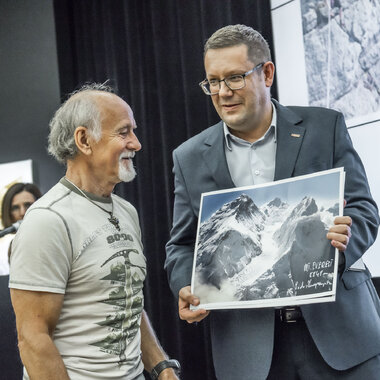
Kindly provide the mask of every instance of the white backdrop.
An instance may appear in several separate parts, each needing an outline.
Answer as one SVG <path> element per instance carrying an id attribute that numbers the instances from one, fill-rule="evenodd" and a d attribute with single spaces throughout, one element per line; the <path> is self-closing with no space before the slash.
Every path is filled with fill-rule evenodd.
<path id="1" fill-rule="evenodd" d="M 0 204 L 1 204 L 3 197 L 10 186 L 17 182 L 22 182 L 29 183 L 33 182 L 32 167 L 32 160 L 28 160 L 18 161 L 7 163 L 0 164 Z M 14 236 L 12 233 L 0 238 L 0 275 L 4 275 L 9 273 L 8 256 L 8 249 L 10 242 Z M 0 229 L 4 229 L 3 228 L 2 224 L 0 220 Z"/>
<path id="2" fill-rule="evenodd" d="M 28 183 L 33 182 L 32 164 L 32 160 L 31 159 L 25 160 L 6 163 L 0 163 L 0 201 L 9 187 L 17 182 L 23 182 Z"/>
<path id="3" fill-rule="evenodd" d="M 279 100 L 283 105 L 309 105 L 309 94 L 307 78 L 307 69 L 305 61 L 305 53 L 300 0 L 271 0 L 273 30 Z M 347 126 L 355 148 L 361 157 L 367 174 L 372 194 L 378 205 L 380 206 L 380 177 L 379 173 L 380 159 L 380 108 L 367 114 L 346 118 Z M 373 276 L 380 276 L 380 237 L 363 257 Z M 380 71 L 380 59 L 375 64 L 375 71 Z M 329 91 L 327 98 L 327 103 L 334 88 L 327 86 Z M 329 49 L 328 45 L 321 48 Z M 329 67 L 333 64 L 328 62 Z M 379 99 L 374 99 L 379 103 Z"/>

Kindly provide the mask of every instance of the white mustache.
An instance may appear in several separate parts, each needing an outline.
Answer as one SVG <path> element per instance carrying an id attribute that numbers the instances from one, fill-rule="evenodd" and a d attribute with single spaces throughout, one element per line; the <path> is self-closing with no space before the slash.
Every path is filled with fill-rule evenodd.
<path id="1" fill-rule="evenodd" d="M 122 153 L 119 158 L 120 160 L 125 159 L 133 159 L 135 156 L 135 152 L 130 152 L 126 153 Z"/>

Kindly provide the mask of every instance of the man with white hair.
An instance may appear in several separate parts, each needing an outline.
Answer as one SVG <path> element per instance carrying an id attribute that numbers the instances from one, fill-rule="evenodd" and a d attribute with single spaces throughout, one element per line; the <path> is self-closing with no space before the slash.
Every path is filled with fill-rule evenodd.
<path id="1" fill-rule="evenodd" d="M 136 175 L 132 160 L 141 145 L 135 134 L 136 123 L 131 109 L 127 103 L 104 86 L 97 84 L 84 87 L 75 93 L 59 108 L 50 124 L 49 151 L 57 160 L 67 165 L 66 176 L 30 208 L 14 240 L 12 249 L 10 282 L 12 302 L 15 310 L 20 352 L 24 367 L 24 379 L 111 379 L 144 380 L 143 369 L 151 372 L 152 379 L 178 379 L 174 369 L 180 369 L 177 361 L 169 360 L 156 338 L 143 307 L 143 284 L 146 274 L 146 267 L 137 212 L 131 204 L 112 193 L 116 183 L 131 181 Z"/>

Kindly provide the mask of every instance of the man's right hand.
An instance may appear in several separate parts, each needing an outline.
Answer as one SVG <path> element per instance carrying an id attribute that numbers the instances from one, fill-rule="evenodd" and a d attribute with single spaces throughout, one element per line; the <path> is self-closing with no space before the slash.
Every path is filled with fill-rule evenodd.
<path id="1" fill-rule="evenodd" d="M 196 306 L 199 305 L 200 301 L 195 295 L 191 293 L 191 286 L 187 286 L 182 288 L 179 292 L 179 300 L 178 302 L 180 319 L 185 320 L 189 323 L 199 322 L 208 316 L 209 312 L 204 309 L 190 310 L 190 305 Z"/>

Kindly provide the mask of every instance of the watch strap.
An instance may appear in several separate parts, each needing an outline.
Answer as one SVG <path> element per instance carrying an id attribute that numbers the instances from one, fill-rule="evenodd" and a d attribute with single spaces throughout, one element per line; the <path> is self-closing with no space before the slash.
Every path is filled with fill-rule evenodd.
<path id="1" fill-rule="evenodd" d="M 164 369 L 168 368 L 172 368 L 179 373 L 181 366 L 180 368 L 180 363 L 175 359 L 167 359 L 169 360 L 164 360 L 158 363 L 152 370 L 150 374 L 151 379 L 153 380 L 157 380 L 160 374 Z"/>

